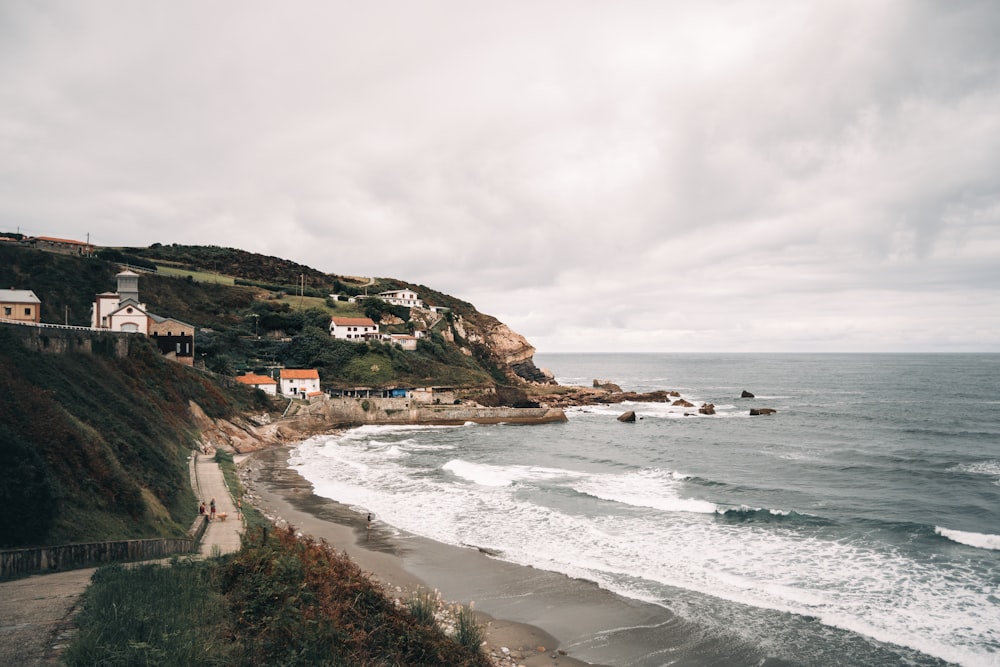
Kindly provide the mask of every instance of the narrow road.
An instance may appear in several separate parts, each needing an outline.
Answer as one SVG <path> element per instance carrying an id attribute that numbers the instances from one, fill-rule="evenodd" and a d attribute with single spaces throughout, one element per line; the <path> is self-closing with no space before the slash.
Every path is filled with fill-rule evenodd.
<path id="1" fill-rule="evenodd" d="M 73 618 L 79 609 L 81 599 L 96 568 L 36 575 L 21 579 L 0 583 L 0 665 L 15 665 L 19 667 L 32 667 L 57 664 L 62 651 L 74 632 Z M 216 499 L 217 519 L 208 524 L 199 552 L 202 557 L 239 551 L 243 523 L 227 487 L 221 469 L 212 456 L 196 454 L 192 456 L 191 483 L 196 495 L 208 504 L 212 497 Z M 225 521 L 219 518 L 217 513 L 226 513 Z M 192 510 L 194 516 L 198 510 L 196 505 Z"/>

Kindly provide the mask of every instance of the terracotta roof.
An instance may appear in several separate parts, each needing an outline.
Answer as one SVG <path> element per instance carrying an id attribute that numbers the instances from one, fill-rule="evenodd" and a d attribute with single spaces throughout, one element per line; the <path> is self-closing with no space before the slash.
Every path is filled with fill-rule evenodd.
<path id="1" fill-rule="evenodd" d="M 79 245 L 88 246 L 90 244 L 79 241 L 52 237 L 44 237 L 40 236 L 38 237 L 34 237 L 34 240 L 50 242 L 59 243 Z"/>
<path id="2" fill-rule="evenodd" d="M 249 373 L 236 378 L 237 382 L 250 385 L 271 384 L 278 384 L 272 377 L 253 374 Z"/>
<path id="3" fill-rule="evenodd" d="M 319 379 L 318 371 L 315 369 L 282 369 L 279 376 L 283 379 Z"/>
<path id="4" fill-rule="evenodd" d="M 376 326 L 373 320 L 369 318 L 359 318 L 337 317 L 336 316 L 332 318 L 333 323 L 338 326 L 365 326 L 372 327 Z"/>

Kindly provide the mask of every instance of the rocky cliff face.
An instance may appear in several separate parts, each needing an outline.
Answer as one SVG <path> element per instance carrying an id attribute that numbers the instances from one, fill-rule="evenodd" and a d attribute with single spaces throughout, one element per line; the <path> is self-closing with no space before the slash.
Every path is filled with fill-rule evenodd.
<path id="1" fill-rule="evenodd" d="M 480 344 L 487 348 L 491 357 L 497 364 L 511 379 L 539 383 L 551 383 L 553 378 L 536 367 L 533 360 L 535 349 L 523 336 L 513 331 L 505 324 L 490 316 L 477 313 L 472 318 L 455 317 L 453 328 L 456 335 L 470 343 Z"/>

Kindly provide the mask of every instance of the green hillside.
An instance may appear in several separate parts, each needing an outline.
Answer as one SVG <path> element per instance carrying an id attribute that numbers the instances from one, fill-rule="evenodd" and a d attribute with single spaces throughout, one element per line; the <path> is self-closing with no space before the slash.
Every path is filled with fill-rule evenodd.
<path id="1" fill-rule="evenodd" d="M 362 281 L 371 293 L 412 286 L 433 304 L 446 306 L 474 322 L 480 315 L 472 305 L 428 288 L 392 279 L 363 280 L 331 275 L 289 261 L 228 248 L 176 245 L 98 250 L 97 257 L 85 258 L 53 254 L 16 246 L 0 245 L 0 286 L 33 290 L 42 302 L 43 322 L 89 326 L 90 306 L 96 293 L 115 290 L 115 274 L 124 266 L 169 267 L 169 271 L 140 274 L 139 296 L 152 312 L 185 321 L 195 327 L 196 362 L 217 373 L 236 376 L 248 371 L 264 372 L 273 367 L 318 368 L 324 387 L 427 385 L 483 386 L 507 382 L 486 348 L 469 345 L 474 355 L 464 354 L 435 329 L 419 342 L 417 350 L 404 352 L 396 346 L 377 342 L 362 344 L 330 338 L 328 329 L 331 315 L 381 317 L 399 322 L 392 329 L 405 333 L 411 327 L 409 310 L 370 300 L 362 305 L 327 299 L 330 294 L 363 294 Z"/>
<path id="2" fill-rule="evenodd" d="M 190 487 L 187 459 L 198 439 L 188 404 L 195 401 L 210 417 L 228 417 L 243 411 L 268 409 L 268 405 L 260 394 L 240 387 L 224 388 L 207 375 L 166 360 L 144 339 L 134 339 L 129 357 L 120 359 L 96 349 L 93 354 L 49 354 L 28 351 L 8 326 L 0 326 L 0 504 L 0 547 L 116 539 L 184 535 L 194 515 L 196 502 Z"/>

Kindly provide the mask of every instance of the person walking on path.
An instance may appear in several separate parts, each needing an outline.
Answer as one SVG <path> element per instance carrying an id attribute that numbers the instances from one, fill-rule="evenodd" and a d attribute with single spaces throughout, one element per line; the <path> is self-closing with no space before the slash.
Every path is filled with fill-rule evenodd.
<path id="1" fill-rule="evenodd" d="M 214 496 L 210 502 L 210 520 L 214 520 L 216 515 L 216 502 Z"/>
<path id="2" fill-rule="evenodd" d="M 204 501 L 201 501 L 199 508 L 199 515 L 203 517 L 204 517 L 207 511 L 206 508 Z"/>

